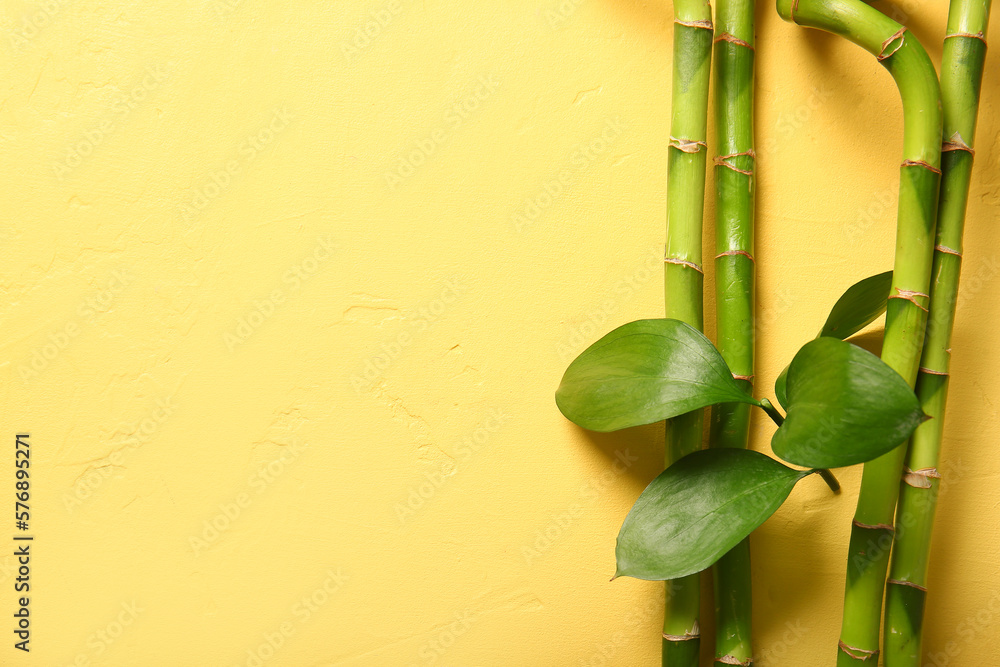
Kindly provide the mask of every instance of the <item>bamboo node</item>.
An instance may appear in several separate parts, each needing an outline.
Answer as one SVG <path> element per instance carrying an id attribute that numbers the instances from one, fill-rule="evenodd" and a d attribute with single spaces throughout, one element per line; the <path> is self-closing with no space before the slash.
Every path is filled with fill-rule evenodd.
<path id="1" fill-rule="evenodd" d="M 845 644 L 843 641 L 838 641 L 838 648 L 855 660 L 868 661 L 869 659 L 876 658 L 876 664 L 879 651 L 877 650 L 867 650 Z"/>
<path id="2" fill-rule="evenodd" d="M 675 264 L 688 267 L 693 269 L 700 273 L 704 274 L 703 269 L 697 264 L 693 262 L 686 260 L 678 258 L 664 257 L 664 263 Z"/>
<path id="3" fill-rule="evenodd" d="M 733 158 L 744 156 L 750 157 L 753 160 L 757 159 L 755 153 L 752 149 L 747 151 L 719 156 L 714 157 L 713 161 L 714 165 L 726 167 L 739 173 L 749 176 L 753 176 L 753 169 L 747 170 L 743 170 L 730 163 L 729 160 Z"/>
<path id="4" fill-rule="evenodd" d="M 694 639 L 698 639 L 701 635 L 698 633 L 689 633 L 682 635 L 672 635 L 665 633 L 661 636 L 668 641 L 673 641 L 677 642 L 682 641 L 686 641 Z"/>
<path id="5" fill-rule="evenodd" d="M 935 246 L 935 250 L 940 252 L 957 256 L 962 258 L 962 253 L 959 251 L 943 245 L 939 244 Z"/>
<path id="6" fill-rule="evenodd" d="M 747 48 L 752 51 L 755 51 L 755 47 L 743 40 L 736 37 L 729 33 L 721 32 L 716 35 L 713 43 L 716 43 L 720 41 L 724 41 Z"/>
<path id="7" fill-rule="evenodd" d="M 927 592 L 927 588 L 916 583 L 907 581 L 892 579 L 888 579 L 886 583 L 891 584 L 906 586 L 911 587 L 926 593 Z"/>
<path id="8" fill-rule="evenodd" d="M 795 17 L 795 13 L 798 8 L 799 0 L 792 0 L 789 13 L 790 21 L 794 24 L 796 24 Z"/>
<path id="9" fill-rule="evenodd" d="M 900 29 L 881 44 L 881 50 L 877 58 L 878 61 L 884 61 L 890 57 L 901 48 L 905 40 L 904 35 L 906 31 L 906 27 L 901 27 Z M 888 51 L 886 50 L 895 44 L 895 47 Z M 895 42 L 899 40 L 897 44 Z"/>
<path id="10" fill-rule="evenodd" d="M 742 250 L 732 250 L 719 253 L 714 259 L 718 259 L 725 256 L 734 256 L 739 255 L 747 257 L 751 262 L 755 263 L 753 256 L 749 252 Z"/>
<path id="11" fill-rule="evenodd" d="M 700 151 L 703 146 L 707 149 L 707 143 L 703 141 L 680 138 L 670 136 L 668 146 L 679 150 L 686 153 L 696 153 Z"/>
<path id="12" fill-rule="evenodd" d="M 913 160 L 907 159 L 902 162 L 901 166 L 904 167 L 913 166 L 917 166 L 925 168 L 934 173 L 939 175 L 942 173 L 940 169 L 933 166 L 926 161 L 918 160 Z"/>
<path id="13" fill-rule="evenodd" d="M 974 157 L 975 151 L 964 141 L 959 132 L 955 132 L 950 138 L 943 142 L 941 152 L 962 151 L 967 152 Z"/>
<path id="14" fill-rule="evenodd" d="M 743 375 L 732 373 L 733 378 L 737 380 L 742 380 L 753 383 L 754 375 Z"/>
<path id="15" fill-rule="evenodd" d="M 928 308 L 924 306 L 917 301 L 917 297 L 928 298 L 930 297 L 926 294 L 921 292 L 909 290 L 905 290 L 897 287 L 896 290 L 899 294 L 891 295 L 887 299 L 903 299 L 909 301 L 922 310 L 926 312 L 929 312 Z"/>
<path id="16" fill-rule="evenodd" d="M 930 479 L 940 479 L 941 475 L 936 468 L 924 468 L 916 470 L 912 470 L 905 466 L 903 473 L 902 481 L 908 485 L 915 488 L 929 489 L 932 485 Z"/>
<path id="17" fill-rule="evenodd" d="M 886 530 L 890 532 L 894 532 L 894 526 L 890 524 L 866 524 L 856 520 L 851 521 L 853 525 L 860 528 L 872 530 Z"/>
<path id="18" fill-rule="evenodd" d="M 983 32 L 981 31 L 976 33 L 960 32 L 946 34 L 944 39 L 956 37 L 964 37 L 968 38 L 977 39 L 981 41 L 988 46 L 986 38 Z"/>
<path id="19" fill-rule="evenodd" d="M 897 287 L 896 290 L 898 292 L 898 296 L 902 298 L 915 297 L 920 297 L 929 298 L 929 295 L 925 293 L 913 290 L 908 290 Z"/>
<path id="20" fill-rule="evenodd" d="M 921 366 L 918 370 L 923 373 L 932 375 L 943 376 L 949 376 L 949 372 L 945 371 L 940 371 Z"/>
<path id="21" fill-rule="evenodd" d="M 674 23 L 682 26 L 712 30 L 714 30 L 714 26 L 712 21 L 707 19 L 695 20 L 689 21 L 675 18 Z"/>
<path id="22" fill-rule="evenodd" d="M 724 656 L 715 658 L 715 662 L 729 665 L 733 665 L 743 667 L 751 667 L 753 663 L 752 657 L 745 660 L 741 660 L 731 655 L 726 655 Z"/>

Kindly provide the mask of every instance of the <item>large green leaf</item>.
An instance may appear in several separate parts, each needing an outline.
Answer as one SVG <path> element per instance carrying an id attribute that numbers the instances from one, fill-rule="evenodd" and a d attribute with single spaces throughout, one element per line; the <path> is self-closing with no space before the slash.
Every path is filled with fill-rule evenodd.
<path id="1" fill-rule="evenodd" d="M 561 412 L 577 425 L 596 431 L 609 431 L 656 422 L 717 403 L 734 402 L 758 403 L 740 388 L 720 354 L 702 333 L 681 321 L 669 319 L 651 319 L 631 322 L 614 330 L 589 347 L 570 364 L 556 393 L 556 402 Z"/>
<path id="2" fill-rule="evenodd" d="M 782 407 L 787 409 L 787 380 L 788 366 L 779 375 L 774 384 L 775 395 L 778 402 Z"/>
<path id="3" fill-rule="evenodd" d="M 772 449 L 777 456 L 791 463 L 816 468 L 842 467 L 868 461 L 886 453 L 905 441 L 926 418 L 913 391 L 899 374 L 870 352 L 837 339 L 825 337 L 813 340 L 801 348 L 790 365 L 787 380 L 787 417 L 772 438 Z"/>
<path id="4" fill-rule="evenodd" d="M 833 307 L 819 335 L 836 338 L 843 340 L 859 331 L 879 317 L 886 310 L 888 297 L 890 292 L 893 272 L 889 271 L 866 278 L 851 286 L 838 300 Z M 786 385 L 788 368 L 786 367 L 778 377 L 775 383 L 775 395 L 782 406 L 786 405 Z"/>
<path id="5" fill-rule="evenodd" d="M 859 331 L 879 317 L 886 309 L 891 287 L 893 272 L 889 271 L 866 278 L 851 286 L 838 300 L 833 307 L 819 335 L 836 338 L 843 340 Z"/>
<path id="6" fill-rule="evenodd" d="M 812 472 L 794 470 L 756 451 L 732 448 L 721 448 L 697 451 L 678 460 L 651 482 L 641 495 L 627 516 L 619 534 L 616 549 L 617 575 L 652 580 L 673 579 L 698 572 L 710 566 L 759 526 L 782 504 L 798 481 Z"/>

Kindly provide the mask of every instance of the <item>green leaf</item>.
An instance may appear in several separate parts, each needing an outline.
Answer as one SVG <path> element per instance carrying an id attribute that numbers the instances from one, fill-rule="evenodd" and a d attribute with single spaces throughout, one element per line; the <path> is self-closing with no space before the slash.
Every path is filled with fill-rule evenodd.
<path id="1" fill-rule="evenodd" d="M 787 380 L 787 417 L 772 439 L 772 449 L 777 456 L 791 463 L 816 468 L 829 468 L 853 465 L 874 459 L 903 443 L 926 418 L 913 391 L 899 374 L 870 352 L 833 338 L 824 337 L 811 341 L 801 348 L 790 365 Z"/>
<path id="2" fill-rule="evenodd" d="M 774 384 L 775 395 L 780 405 L 787 410 L 787 382 L 788 366 L 779 374 Z"/>
<path id="3" fill-rule="evenodd" d="M 859 331 L 879 317 L 886 310 L 888 297 L 890 293 L 893 272 L 890 271 L 866 278 L 851 286 L 838 300 L 833 307 L 819 335 L 837 338 L 843 340 Z"/>
<path id="4" fill-rule="evenodd" d="M 851 286 L 838 300 L 833 307 L 819 335 L 843 340 L 859 331 L 879 317 L 886 310 L 888 297 L 890 292 L 893 272 L 890 271 L 866 278 Z M 775 394 L 779 404 L 785 407 L 787 402 L 786 393 L 786 379 L 788 370 L 787 366 L 778 377 L 775 383 Z"/>
<path id="5" fill-rule="evenodd" d="M 757 404 L 736 382 L 724 360 L 709 340 L 700 332 L 681 321 L 669 319 L 651 319 L 632 322 L 615 329 L 585 350 L 568 368 L 556 393 L 556 402 L 563 415 L 581 427 L 604 432 L 660 421 L 717 403 L 742 402 Z"/>
<path id="6" fill-rule="evenodd" d="M 617 575 L 650 580 L 674 579 L 698 572 L 710 566 L 759 526 L 782 504 L 798 481 L 812 472 L 794 470 L 758 452 L 734 448 L 721 448 L 696 451 L 675 462 L 649 484 L 626 517 L 618 537 L 616 551 Z"/>

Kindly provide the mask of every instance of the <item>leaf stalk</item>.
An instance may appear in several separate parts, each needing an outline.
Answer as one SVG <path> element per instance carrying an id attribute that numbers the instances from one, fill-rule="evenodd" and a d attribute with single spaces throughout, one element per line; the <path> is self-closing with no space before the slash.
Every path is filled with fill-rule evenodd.
<path id="1" fill-rule="evenodd" d="M 781 427 L 784 422 L 784 417 L 778 409 L 766 398 L 761 398 L 758 404 L 768 415 L 777 426 Z"/>
<path id="2" fill-rule="evenodd" d="M 839 495 L 841 490 L 839 482 L 833 473 L 828 469 L 814 469 L 812 472 L 819 474 L 829 487 L 834 494 Z"/>

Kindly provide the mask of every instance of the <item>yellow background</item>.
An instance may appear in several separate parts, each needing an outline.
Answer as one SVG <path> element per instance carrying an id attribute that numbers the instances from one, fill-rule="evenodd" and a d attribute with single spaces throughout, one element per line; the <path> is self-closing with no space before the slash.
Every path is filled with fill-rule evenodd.
<path id="1" fill-rule="evenodd" d="M 15 432 L 29 432 L 33 450 L 32 652 L 12 649 L 13 557 L 0 557 L 3 665 L 250 666 L 325 666 L 658 665 L 661 584 L 611 578 L 615 537 L 628 508 L 662 465 L 662 434 L 656 426 L 610 435 L 586 434 L 560 417 L 552 397 L 565 366 L 585 346 L 621 322 L 661 315 L 672 10 L 667 1 L 561 0 L 504 3 L 427 0 L 280 3 L 239 0 L 128 3 L 11 0 L 2 11 L 0 128 L 2 419 L 9 480 Z M 769 396 L 774 377 L 818 327 L 841 290 L 863 277 L 891 267 L 902 114 L 892 81 L 871 56 L 840 39 L 784 24 L 764 1 L 758 12 L 758 392 Z M 951 665 L 989 664 L 1000 636 L 997 521 L 1000 285 L 998 53 L 990 51 L 983 94 L 947 427 L 946 473 L 933 550 L 925 650 L 939 653 L 953 640 Z M 860 469 L 840 471 L 846 493 L 833 498 L 817 478 L 806 480 L 753 538 L 757 665 L 832 665 L 839 625 L 847 540 Z M 903 17 L 939 63 L 946 8 L 942 0 L 877 4 Z M 773 426 L 758 414 L 752 432 L 754 447 L 766 452 Z"/>

